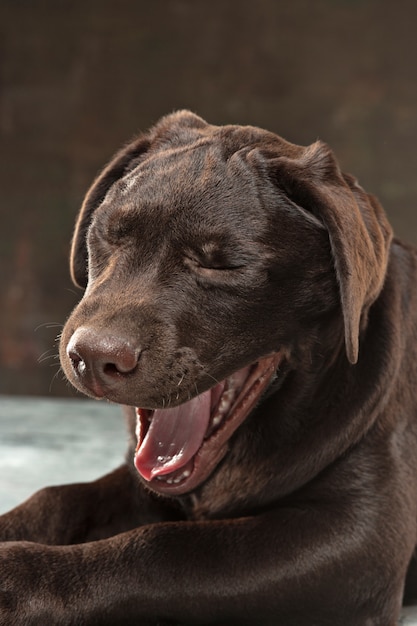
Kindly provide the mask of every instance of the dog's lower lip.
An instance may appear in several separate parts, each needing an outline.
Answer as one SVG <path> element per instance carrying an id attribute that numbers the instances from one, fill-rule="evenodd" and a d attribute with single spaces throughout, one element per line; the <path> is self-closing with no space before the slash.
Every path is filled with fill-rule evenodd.
<path id="1" fill-rule="evenodd" d="M 176 462 L 174 471 L 169 471 L 169 467 L 148 475 L 147 480 L 154 491 L 175 495 L 185 494 L 198 486 L 208 477 L 226 453 L 227 449 L 227 441 L 256 405 L 273 378 L 282 358 L 282 354 L 278 352 L 261 359 L 252 366 L 239 371 L 211 389 L 212 393 L 221 386 L 221 392 L 211 407 L 211 416 L 203 439 L 198 449 L 184 465 Z M 138 443 L 135 456 L 135 464 L 139 473 L 143 473 L 137 461 L 137 456 L 152 417 L 152 411 L 137 408 L 137 433 Z M 244 371 L 244 379 L 240 387 L 234 388 L 231 382 L 235 377 L 239 382 L 239 377 Z"/>

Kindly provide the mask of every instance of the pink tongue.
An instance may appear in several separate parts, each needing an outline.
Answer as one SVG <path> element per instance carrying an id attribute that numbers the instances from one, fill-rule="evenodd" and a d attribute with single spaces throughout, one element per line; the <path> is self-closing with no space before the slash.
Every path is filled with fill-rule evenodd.
<path id="1" fill-rule="evenodd" d="M 135 465 L 138 472 L 148 481 L 156 477 L 171 473 L 185 466 L 197 452 L 203 441 L 209 425 L 212 399 L 211 394 L 212 390 L 208 390 L 186 403 L 174 408 L 155 410 L 146 436 L 135 456 Z"/>

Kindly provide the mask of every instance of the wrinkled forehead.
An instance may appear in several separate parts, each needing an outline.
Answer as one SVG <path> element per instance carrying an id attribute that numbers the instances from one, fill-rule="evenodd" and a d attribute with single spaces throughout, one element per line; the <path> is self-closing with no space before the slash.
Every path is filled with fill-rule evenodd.
<path id="1" fill-rule="evenodd" d="M 119 180 L 117 191 L 118 199 L 138 206 L 145 205 L 171 212 L 188 209 L 197 212 L 211 212 L 213 216 L 219 213 L 225 217 L 230 211 L 235 212 L 256 211 L 258 203 L 258 184 L 253 170 L 246 158 L 249 148 L 241 149 L 228 156 L 224 154 L 221 145 L 207 141 L 193 146 L 161 151 L 149 156 L 132 171 Z"/>

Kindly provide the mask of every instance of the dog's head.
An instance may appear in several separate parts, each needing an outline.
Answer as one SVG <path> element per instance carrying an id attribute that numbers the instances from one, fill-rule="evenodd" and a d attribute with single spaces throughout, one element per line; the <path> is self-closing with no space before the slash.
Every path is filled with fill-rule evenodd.
<path id="1" fill-rule="evenodd" d="M 307 355 L 312 367 L 340 353 L 344 336 L 346 358 L 353 364 L 357 361 L 361 325 L 383 285 L 392 233 L 377 201 L 362 190 L 352 177 L 342 174 L 328 146 L 318 142 L 306 148 L 291 144 L 273 134 L 253 127 L 207 125 L 202 119 L 186 111 L 165 117 L 149 133 L 132 142 L 115 156 L 88 192 L 75 229 L 71 259 L 72 277 L 86 292 L 66 324 L 61 341 L 61 363 L 68 378 L 82 393 L 137 407 L 138 429 L 136 468 L 152 488 L 163 493 L 186 493 L 204 481 L 224 456 L 231 436 L 249 415 L 273 381 Z"/>

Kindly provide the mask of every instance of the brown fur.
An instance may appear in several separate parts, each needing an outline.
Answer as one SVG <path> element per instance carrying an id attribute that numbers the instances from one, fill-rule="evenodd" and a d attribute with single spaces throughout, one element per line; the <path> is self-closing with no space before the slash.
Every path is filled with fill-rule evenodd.
<path id="1" fill-rule="evenodd" d="M 271 352 L 283 355 L 277 374 L 263 398 L 225 444 L 206 479 L 186 494 L 159 495 L 133 469 L 135 411 L 125 408 L 133 436 L 127 464 L 95 483 L 45 489 L 0 519 L 0 623 L 5 624 L 225 624 L 287 626 L 392 626 L 397 625 L 407 572 L 416 544 L 417 488 L 417 428 L 416 253 L 392 237 L 390 227 L 377 200 L 363 191 L 352 177 L 342 173 L 330 149 L 320 141 L 306 148 L 292 145 L 273 134 L 253 127 L 211 126 L 185 110 L 168 116 L 117 154 L 91 187 L 80 212 L 73 239 L 71 269 L 75 283 L 87 290 L 65 325 L 61 343 L 61 363 L 68 378 L 80 391 L 125 405 L 155 408 L 183 402 Z M 74 356 L 79 345 L 88 347 L 90 360 L 84 369 Z M 413 561 L 409 573 L 407 596 L 416 598 Z"/>

